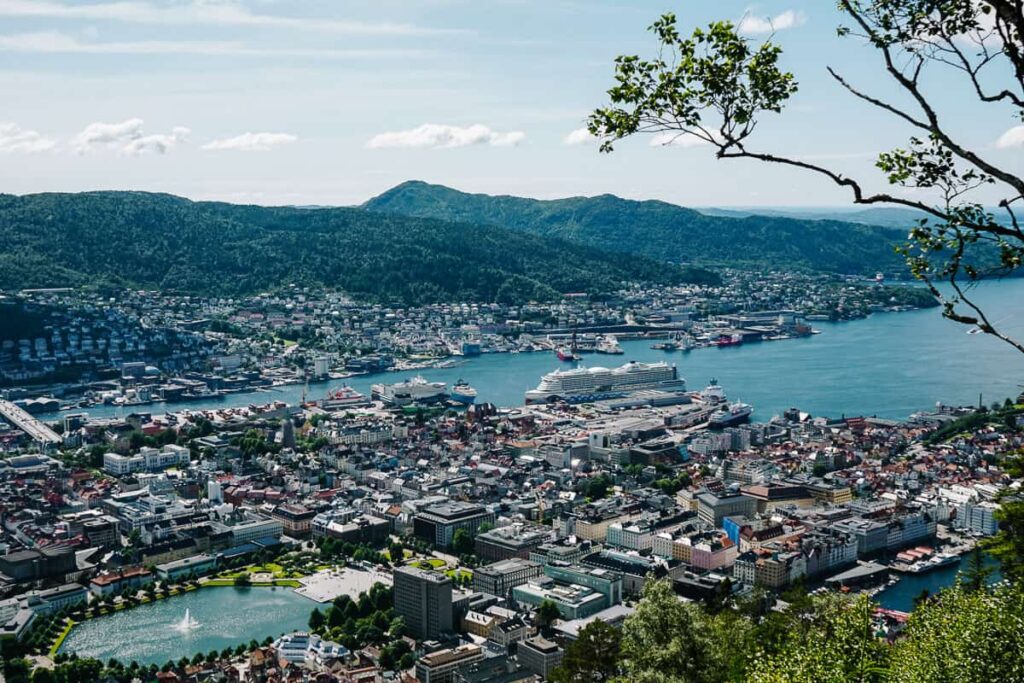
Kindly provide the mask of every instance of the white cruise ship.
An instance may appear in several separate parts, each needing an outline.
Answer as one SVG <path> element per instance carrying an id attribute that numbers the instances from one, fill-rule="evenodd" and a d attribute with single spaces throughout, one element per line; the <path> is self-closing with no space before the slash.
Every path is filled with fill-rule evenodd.
<path id="1" fill-rule="evenodd" d="M 616 397 L 634 391 L 652 389 L 685 392 L 685 380 L 678 377 L 676 368 L 663 362 L 651 363 L 630 362 L 618 368 L 612 369 L 600 367 L 559 370 L 544 375 L 536 388 L 525 393 L 526 403 L 535 403 L 556 400 L 597 400 Z"/>
<path id="2" fill-rule="evenodd" d="M 394 384 L 375 384 L 371 387 L 373 399 L 381 400 L 387 404 L 398 406 L 404 406 L 413 403 L 428 403 L 440 401 L 448 398 L 447 385 L 442 382 L 429 382 L 422 377 L 418 376 L 410 380 Z"/>

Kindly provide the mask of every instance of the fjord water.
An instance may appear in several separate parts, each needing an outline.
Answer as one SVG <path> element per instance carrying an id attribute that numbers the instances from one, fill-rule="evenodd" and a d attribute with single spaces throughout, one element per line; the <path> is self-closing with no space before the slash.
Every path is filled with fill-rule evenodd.
<path id="1" fill-rule="evenodd" d="M 715 377 L 731 397 L 754 405 L 754 419 L 766 420 L 792 406 L 813 414 L 833 417 L 860 415 L 902 418 L 940 402 L 952 405 L 976 404 L 980 395 L 986 403 L 1018 395 L 1024 378 L 1024 355 L 989 335 L 968 333 L 968 327 L 942 318 L 938 309 L 899 313 L 880 313 L 863 320 L 838 323 L 815 322 L 821 334 L 806 338 L 670 353 L 651 349 L 649 340 L 622 341 L 624 356 L 585 355 L 581 365 L 614 367 L 629 360 L 646 361 L 662 360 L 675 364 L 691 389 L 701 389 Z M 555 369 L 571 367 L 548 353 L 491 354 L 463 360 L 457 367 L 379 374 L 310 385 L 309 399 L 321 398 L 329 389 L 347 384 L 368 395 L 371 383 L 400 381 L 419 374 L 428 379 L 453 383 L 462 377 L 479 391 L 479 400 L 503 406 L 521 405 L 525 390 L 535 387 L 542 375 Z M 990 320 L 1016 337 L 1024 337 L 1024 279 L 987 282 L 975 289 L 974 296 L 990 313 Z M 98 407 L 85 410 L 93 417 L 122 415 L 141 410 L 154 411 L 241 406 L 278 400 L 297 403 L 304 388 L 295 384 L 270 391 L 230 395 L 220 400 L 129 408 Z"/>
<path id="2" fill-rule="evenodd" d="M 61 647 L 60 652 L 74 652 L 81 657 L 92 657 L 105 661 L 115 657 L 125 664 L 135 661 L 142 665 L 161 664 L 200 652 L 218 651 L 244 643 L 307 628 L 309 615 L 318 604 L 286 588 L 247 588 L 222 587 L 201 589 L 89 620 L 75 626 Z M 179 628 L 187 611 L 192 623 L 191 628 Z"/>

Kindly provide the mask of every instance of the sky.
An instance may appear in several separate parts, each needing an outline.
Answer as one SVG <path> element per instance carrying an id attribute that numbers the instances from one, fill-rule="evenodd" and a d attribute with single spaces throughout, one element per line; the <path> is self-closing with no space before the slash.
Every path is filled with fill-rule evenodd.
<path id="1" fill-rule="evenodd" d="M 801 88 L 783 114 L 766 118 L 751 147 L 817 161 L 863 179 L 870 188 L 886 187 L 873 162 L 878 152 L 903 144 L 912 132 L 892 117 L 847 95 L 825 72 L 828 64 L 860 87 L 901 102 L 901 95 L 883 77 L 878 54 L 855 39 L 836 36 L 841 19 L 830 0 L 743 2 L 725 0 L 0 0 L 0 192 L 19 194 L 49 191 L 144 190 L 244 204 L 355 205 L 405 180 L 418 179 L 467 191 L 549 198 L 607 193 L 638 199 L 655 198 L 690 206 L 836 206 L 848 203 L 848 195 L 825 180 L 798 171 L 746 161 L 716 161 L 708 147 L 652 145 L 649 137 L 623 141 L 612 155 L 602 154 L 581 130 L 589 112 L 605 103 L 616 54 L 654 55 L 655 42 L 645 28 L 664 11 L 675 11 L 684 32 L 717 19 L 732 19 L 754 41 L 772 32 Z M 950 127 L 968 144 L 1009 169 L 1024 171 L 1024 128 L 998 105 L 978 105 L 949 73 L 926 83 Z"/>

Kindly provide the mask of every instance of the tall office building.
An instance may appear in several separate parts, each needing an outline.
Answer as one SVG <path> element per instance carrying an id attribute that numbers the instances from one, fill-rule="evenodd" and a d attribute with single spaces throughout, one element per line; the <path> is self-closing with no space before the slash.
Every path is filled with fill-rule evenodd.
<path id="1" fill-rule="evenodd" d="M 394 570 L 394 606 L 397 613 L 404 618 L 409 633 L 419 640 L 436 639 L 440 634 L 453 631 L 452 616 L 452 583 L 448 577 L 441 573 L 424 571 L 414 567 L 405 566 Z"/>

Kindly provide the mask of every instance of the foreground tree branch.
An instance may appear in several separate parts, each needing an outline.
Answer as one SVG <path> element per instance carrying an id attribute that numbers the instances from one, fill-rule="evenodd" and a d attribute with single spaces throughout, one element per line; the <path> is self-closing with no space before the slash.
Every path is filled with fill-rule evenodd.
<path id="1" fill-rule="evenodd" d="M 998 330 L 968 291 L 979 279 L 1013 273 L 1024 263 L 1024 234 L 1011 205 L 1024 197 L 1024 179 L 959 141 L 945 125 L 940 112 L 921 85 L 925 73 L 932 68 L 951 68 L 967 81 L 981 103 L 1005 105 L 1009 116 L 1024 121 L 1024 0 L 839 0 L 839 8 L 852 22 L 852 28 L 840 27 L 840 35 L 861 37 L 882 56 L 882 71 L 908 94 L 912 107 L 901 107 L 858 89 L 831 67 L 827 71 L 846 92 L 908 125 L 922 137 L 911 137 L 907 147 L 880 154 L 876 164 L 891 186 L 925 191 L 937 201 L 897 193 L 868 191 L 863 181 L 817 163 L 768 151 L 755 151 L 748 145 L 762 116 L 780 113 L 798 87 L 793 75 L 779 67 L 781 48 L 769 41 L 756 45 L 741 36 L 729 21 L 716 22 L 683 37 L 674 14 L 663 15 L 650 28 L 660 42 L 656 59 L 622 56 L 616 59 L 615 84 L 608 92 L 611 105 L 594 111 L 587 122 L 590 132 L 602 139 L 601 150 L 610 153 L 617 141 L 638 133 L 672 133 L 673 138 L 690 135 L 713 147 L 717 158 L 754 160 L 796 168 L 819 175 L 850 191 L 853 204 L 890 205 L 917 210 L 923 215 L 910 233 L 907 243 L 899 247 L 913 275 L 922 280 L 942 304 L 946 318 L 974 326 L 1024 352 L 1024 345 Z M 970 198 L 983 186 L 1004 195 L 998 204 L 1005 214 L 999 218 Z M 1006 84 L 987 88 L 982 78 L 1012 73 Z"/>

